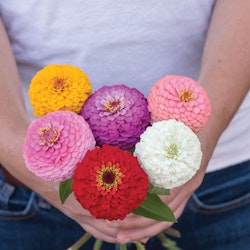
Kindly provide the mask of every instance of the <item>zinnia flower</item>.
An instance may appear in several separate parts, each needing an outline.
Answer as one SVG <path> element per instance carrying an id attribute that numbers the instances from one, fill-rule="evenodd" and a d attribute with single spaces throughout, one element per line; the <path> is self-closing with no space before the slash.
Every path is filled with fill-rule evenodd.
<path id="1" fill-rule="evenodd" d="M 134 146 L 139 140 L 140 135 L 144 132 L 149 123 L 150 117 L 147 105 L 147 101 L 141 92 L 134 88 L 130 88 L 122 84 L 121 85 L 105 86 L 99 89 L 91 95 L 85 103 L 81 112 L 82 115 L 89 124 L 98 145 L 100 146 L 104 144 L 117 145 L 123 149 L 129 149 L 134 147 Z"/>
<path id="2" fill-rule="evenodd" d="M 42 116 L 50 112 L 60 110 L 67 110 L 79 113 L 84 103 L 88 97 L 92 92 L 92 87 L 86 74 L 81 70 L 75 66 L 71 66 L 66 64 L 62 65 L 53 64 L 45 67 L 36 74 L 31 81 L 29 92 L 30 100 L 31 105 L 34 107 L 34 116 Z"/>
<path id="3" fill-rule="evenodd" d="M 195 132 L 198 132 L 201 128 L 205 126 L 211 111 L 211 107 L 209 99 L 206 93 L 202 87 L 196 82 L 192 79 L 187 77 L 181 76 L 172 75 L 168 75 L 156 82 L 152 87 L 149 93 L 148 98 L 148 107 L 151 114 L 151 123 L 162 120 L 173 119 L 184 122 L 188 126 Z"/>
<path id="4" fill-rule="evenodd" d="M 142 201 L 146 199 L 146 193 L 149 187 L 148 178 L 147 176 L 140 166 L 136 157 L 133 156 L 130 152 L 122 150 L 117 146 L 103 145 L 101 148 L 97 147 L 92 151 L 88 151 L 82 162 L 78 164 L 73 177 L 73 183 L 72 187 L 75 197 L 79 201 L 83 208 L 87 209 L 93 216 L 99 219 L 106 219 L 111 220 L 124 219 L 127 214 L 138 208 Z"/>
<path id="5" fill-rule="evenodd" d="M 55 181 L 53 182 L 62 181 L 71 178 L 77 163 L 82 160 L 88 150 L 92 150 L 95 145 L 95 140 L 87 122 L 82 117 L 71 111 L 54 111 L 38 119 L 32 121 L 28 129 L 24 145 L 24 158 L 27 168 L 36 175 L 48 181 Z"/>
<path id="6" fill-rule="evenodd" d="M 185 183 L 194 176 L 200 166 L 202 155 L 199 139 L 193 131 L 183 123 L 175 120 L 166 120 L 162 121 L 156 122 L 149 128 L 141 135 L 141 140 L 136 145 L 134 155 L 138 157 L 139 163 L 148 175 L 150 181 L 154 186 L 169 189 L 179 186 Z"/>

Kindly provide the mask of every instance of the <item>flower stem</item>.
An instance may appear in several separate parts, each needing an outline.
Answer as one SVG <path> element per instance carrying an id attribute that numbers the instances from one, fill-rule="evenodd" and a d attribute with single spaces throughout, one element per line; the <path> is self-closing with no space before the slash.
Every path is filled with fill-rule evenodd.
<path id="1" fill-rule="evenodd" d="M 136 245 L 137 250 L 146 250 L 145 246 L 139 242 L 135 242 L 135 247 Z"/>
<path id="2" fill-rule="evenodd" d="M 91 234 L 87 233 L 85 233 L 82 237 L 71 246 L 68 248 L 66 249 L 69 250 L 77 250 L 89 240 L 92 236 Z"/>
<path id="3" fill-rule="evenodd" d="M 100 250 L 102 245 L 102 243 L 103 241 L 99 239 L 96 239 L 93 249 L 94 250 Z"/>
<path id="4" fill-rule="evenodd" d="M 120 244 L 120 250 L 127 250 L 127 248 L 126 244 Z"/>
<path id="5" fill-rule="evenodd" d="M 159 233 L 157 236 L 160 240 L 162 244 L 162 246 L 169 250 L 180 250 L 182 249 L 177 246 L 175 241 L 170 239 L 171 238 L 165 237 L 167 236 L 163 233 Z"/>
<path id="6" fill-rule="evenodd" d="M 181 236 L 180 232 L 179 231 L 175 229 L 170 227 L 170 228 L 165 229 L 163 232 L 163 233 L 168 234 L 168 235 L 173 237 L 180 238 Z"/>

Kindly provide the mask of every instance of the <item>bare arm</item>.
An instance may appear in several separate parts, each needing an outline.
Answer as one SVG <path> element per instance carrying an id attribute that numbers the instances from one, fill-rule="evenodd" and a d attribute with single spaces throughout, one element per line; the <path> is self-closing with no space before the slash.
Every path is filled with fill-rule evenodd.
<path id="1" fill-rule="evenodd" d="M 210 98 L 212 106 L 212 111 L 211 116 L 207 125 L 198 135 L 201 141 L 203 153 L 203 159 L 201 167 L 195 177 L 183 186 L 172 190 L 170 195 L 165 201 L 173 210 L 176 216 L 179 217 L 183 211 L 189 198 L 202 182 L 208 162 L 220 136 L 226 128 L 249 90 L 250 84 L 250 20 L 250 1 L 246 0 L 234 1 L 236 0 L 218 0 L 216 3 L 204 50 L 200 75 L 198 81 L 206 90 Z M 120 225 L 121 231 L 117 237 L 118 241 L 123 242 L 127 239 L 134 240 L 145 239 L 156 234 L 172 224 L 168 223 L 159 223 L 130 215 L 132 216 Z"/>
<path id="2" fill-rule="evenodd" d="M 23 162 L 22 153 L 22 146 L 26 131 L 29 124 L 29 119 L 26 112 L 21 90 L 20 82 L 16 65 L 11 49 L 7 35 L 1 21 L 0 24 L 0 74 L 0 90 L 1 88 L 0 97 L 0 124 L 1 128 L 0 133 L 0 161 L 3 166 L 8 166 L 8 171 L 22 181 L 31 188 L 37 189 L 40 183 L 40 180 L 38 180 L 32 175 L 27 170 Z"/>
<path id="3" fill-rule="evenodd" d="M 117 229 L 108 228 L 102 220 L 97 220 L 90 216 L 88 212 L 82 208 L 72 195 L 67 200 L 64 205 L 61 204 L 58 193 L 58 184 L 46 182 L 30 173 L 25 166 L 22 154 L 25 135 L 30 122 L 26 112 L 22 95 L 18 73 L 17 69 L 8 38 L 0 18 L 0 103 L 0 161 L 5 168 L 15 177 L 31 189 L 37 192 L 50 202 L 53 205 L 59 209 L 64 213 L 76 221 L 86 230 L 93 234 L 93 235 L 106 241 L 114 242 Z"/>
<path id="4" fill-rule="evenodd" d="M 250 87 L 250 42 L 249 38 L 250 34 L 250 26 L 249 28 L 250 18 L 249 14 L 250 8 L 250 2 L 247 0 L 236 1 L 230 0 L 218 0 L 215 6 L 214 12 L 205 45 L 202 62 L 201 71 L 199 79 L 200 84 L 205 88 L 210 98 L 212 105 L 212 114 L 206 129 L 210 131 L 200 133 L 209 138 L 206 141 L 210 144 L 206 146 L 207 157 L 206 164 L 209 159 L 219 137 L 226 128 L 242 102 Z M 211 139 L 209 134 L 214 136 Z"/>

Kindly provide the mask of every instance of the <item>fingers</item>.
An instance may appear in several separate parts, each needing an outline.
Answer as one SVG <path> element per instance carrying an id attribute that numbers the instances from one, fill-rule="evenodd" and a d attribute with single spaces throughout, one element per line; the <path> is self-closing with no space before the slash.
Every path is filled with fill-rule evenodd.
<path id="1" fill-rule="evenodd" d="M 117 243 L 117 237 L 118 231 L 117 229 L 107 228 L 104 230 L 101 228 L 96 227 L 91 225 L 85 225 L 83 226 L 85 230 L 86 231 L 95 237 L 95 238 L 100 239 L 107 242 L 112 243 Z"/>
<path id="2" fill-rule="evenodd" d="M 124 221 L 108 222 L 105 223 L 110 227 L 120 228 L 119 229 L 119 231 L 116 237 L 117 242 L 120 243 L 134 242 L 136 241 L 145 242 L 151 237 L 156 235 L 167 228 L 171 227 L 174 224 L 171 222 L 161 222 L 145 218 L 141 216 L 137 216 L 132 214 L 133 215 L 129 215 Z M 177 219 L 180 215 L 181 215 L 188 199 L 187 198 L 177 202 L 175 200 L 171 201 L 171 209 L 174 209 L 174 213 Z"/>
<path id="3" fill-rule="evenodd" d="M 84 229 L 95 237 L 104 241 L 112 243 L 120 243 L 120 244 L 139 241 L 140 242 L 146 242 L 151 237 L 156 235 L 167 228 L 171 227 L 173 223 L 169 222 L 161 222 L 150 219 L 132 214 L 130 214 L 123 220 L 112 221 L 102 220 L 98 220 L 93 217 L 86 211 L 83 212 L 83 208 L 79 208 L 79 204 L 75 204 L 73 207 L 73 212 L 71 209 L 71 215 Z M 189 183 L 187 183 L 181 187 L 171 190 L 170 195 L 163 196 L 159 197 L 171 208 L 174 213 L 177 219 L 182 213 L 191 194 L 190 189 Z M 71 208 L 72 210 L 72 202 L 70 202 Z"/>
<path id="4" fill-rule="evenodd" d="M 115 228 L 119 228 L 119 230 L 127 230 L 131 228 L 142 228 L 142 229 L 151 224 L 155 223 L 155 220 L 149 219 L 146 218 L 142 216 L 138 216 L 133 214 L 129 214 L 123 221 L 118 221 L 120 220 L 114 221 L 105 221 L 105 222 L 108 227 Z"/>
<path id="5" fill-rule="evenodd" d="M 171 226 L 171 223 L 163 222 L 154 223 L 154 224 L 144 228 L 145 229 L 138 228 L 127 230 L 122 230 L 117 234 L 117 238 L 116 239 L 118 243 L 122 243 L 135 242 L 137 241 L 142 242 L 147 242 L 148 239 L 153 236 L 164 230 L 167 227 Z"/>
<path id="6" fill-rule="evenodd" d="M 104 241 L 112 243 L 116 243 L 116 237 L 118 233 L 119 229 L 120 228 L 111 227 L 106 225 L 105 220 L 95 218 L 86 210 L 77 202 L 72 194 L 71 194 L 66 201 L 63 206 L 64 208 L 64 213 L 66 214 L 78 223 L 84 230 L 92 235 L 97 238 Z"/>
<path id="7" fill-rule="evenodd" d="M 139 241 L 145 245 L 149 239 L 148 236 L 147 238 L 142 239 Z"/>

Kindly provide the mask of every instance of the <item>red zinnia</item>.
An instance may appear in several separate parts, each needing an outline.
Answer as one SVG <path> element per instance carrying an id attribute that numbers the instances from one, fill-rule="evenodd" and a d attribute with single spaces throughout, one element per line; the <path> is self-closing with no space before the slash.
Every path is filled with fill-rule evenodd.
<path id="1" fill-rule="evenodd" d="M 148 177 L 139 164 L 137 158 L 133 156 L 130 152 L 123 150 L 116 146 L 103 145 L 101 148 L 97 147 L 92 151 L 88 151 L 83 160 L 78 164 L 74 174 L 72 188 L 75 196 L 82 206 L 84 208 L 90 211 L 90 213 L 98 219 L 106 219 L 111 220 L 124 219 L 127 215 L 140 206 L 140 205 L 146 198 L 146 194 L 149 186 Z"/>

